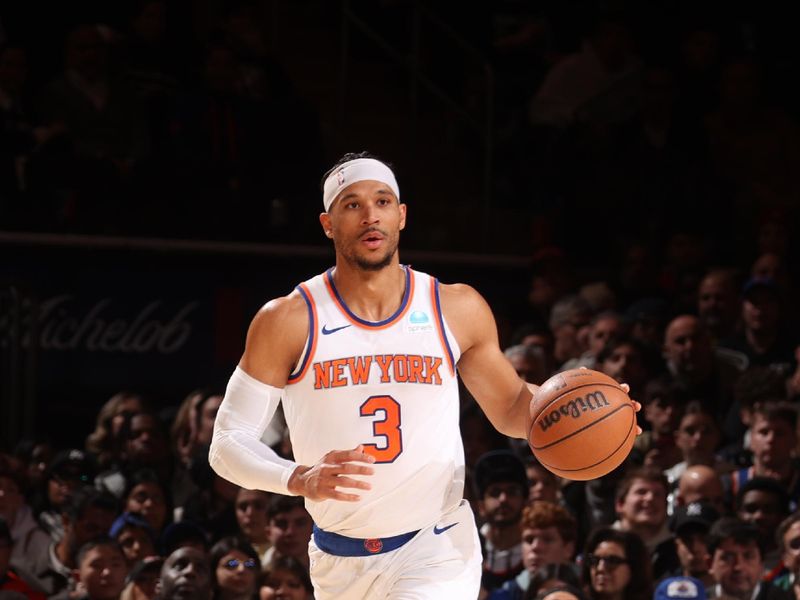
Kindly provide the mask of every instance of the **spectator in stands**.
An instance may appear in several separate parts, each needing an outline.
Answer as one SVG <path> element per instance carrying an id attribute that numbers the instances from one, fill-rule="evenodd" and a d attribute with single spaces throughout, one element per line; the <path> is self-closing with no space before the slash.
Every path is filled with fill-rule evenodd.
<path id="1" fill-rule="evenodd" d="M 180 547 L 168 555 L 161 569 L 160 582 L 159 600 L 211 600 L 213 593 L 211 582 L 211 573 L 208 556 L 202 551 L 192 547 Z"/>
<path id="2" fill-rule="evenodd" d="M 652 374 L 650 356 L 646 347 L 631 337 L 622 336 L 609 339 L 597 357 L 597 369 L 621 383 L 627 383 L 632 390 L 643 389 L 648 378 Z"/>
<path id="3" fill-rule="evenodd" d="M 292 557 L 286 556 L 277 558 L 264 567 L 260 581 L 259 600 L 313 600 L 313 588 L 307 568 L 303 563 Z"/>
<path id="4" fill-rule="evenodd" d="M 226 537 L 217 542 L 211 549 L 209 556 L 214 594 L 214 600 L 255 600 L 256 593 L 257 579 L 261 564 L 257 552 L 243 539 L 236 537 Z"/>
<path id="5" fill-rule="evenodd" d="M 38 556 L 29 565 L 30 572 L 37 580 L 37 584 L 50 596 L 67 589 L 71 581 L 72 570 L 77 567 L 76 553 L 85 543 L 108 532 L 118 512 L 116 499 L 108 494 L 89 487 L 84 487 L 75 491 L 64 509 L 62 516 L 64 523 L 64 535 L 58 543 L 51 542 L 49 550 Z"/>
<path id="6" fill-rule="evenodd" d="M 241 487 L 237 494 L 235 506 L 237 520 L 241 534 L 257 552 L 262 561 L 270 545 L 268 537 L 269 529 L 269 518 L 268 509 L 271 497 L 270 493 L 260 490 L 247 490 Z"/>
<path id="7" fill-rule="evenodd" d="M 588 338 L 588 348 L 577 358 L 569 360 L 563 365 L 562 370 L 583 367 L 592 369 L 596 368 L 597 357 L 611 337 L 618 337 L 624 333 L 624 322 L 621 315 L 613 311 L 604 311 L 594 316 L 589 323 Z"/>
<path id="8" fill-rule="evenodd" d="M 521 525 L 522 533 L 522 554 L 524 569 L 515 578 L 505 581 L 500 588 L 490 595 L 490 600 L 511 600 L 521 598 L 532 584 L 532 579 L 541 568 L 550 565 L 570 565 L 575 552 L 577 532 L 577 522 L 567 510 L 553 503 L 541 501 L 535 501 L 528 504 L 523 510 Z"/>
<path id="9" fill-rule="evenodd" d="M 149 523 L 139 513 L 123 512 L 114 522 L 109 531 L 109 536 L 118 544 L 124 555 L 128 569 L 132 568 L 143 559 L 153 556 L 157 556 L 156 545 L 156 535 Z"/>
<path id="10" fill-rule="evenodd" d="M 753 461 L 752 466 L 739 469 L 723 477 L 723 483 L 733 499 L 749 480 L 757 476 L 774 478 L 784 486 L 793 502 L 797 503 L 800 498 L 800 476 L 794 454 L 797 443 L 797 412 L 795 407 L 787 403 L 764 402 L 755 404 L 752 410 L 752 424 L 750 430 L 750 445 Z"/>
<path id="11" fill-rule="evenodd" d="M 597 17 L 591 32 L 580 51 L 561 60 L 548 73 L 532 101 L 530 115 L 531 123 L 562 127 L 575 123 L 591 123 L 596 125 L 621 121 L 633 114 L 635 110 L 641 63 L 635 53 L 630 29 L 621 15 L 609 14 Z"/>
<path id="12" fill-rule="evenodd" d="M 40 557 L 46 555 L 50 542 L 50 538 L 38 525 L 33 517 L 31 509 L 25 501 L 20 478 L 11 470 L 0 465 L 0 514 L 9 530 L 13 546 L 10 557 L 10 561 L 14 566 L 25 568 Z"/>
<path id="13" fill-rule="evenodd" d="M 794 353 L 796 344 L 786 327 L 786 319 L 782 312 L 780 291 L 775 281 L 771 279 L 757 279 L 753 278 L 746 283 L 743 290 L 742 313 L 743 331 L 736 336 L 721 341 L 720 345 L 745 354 L 748 358 L 751 365 L 767 366 L 788 377 L 796 367 Z"/>
<path id="14" fill-rule="evenodd" d="M 680 315 L 672 320 L 667 327 L 664 336 L 663 351 L 670 379 L 686 392 L 687 397 L 702 399 L 715 417 L 718 423 L 724 423 L 732 403 L 734 385 L 740 374 L 741 365 L 730 360 L 725 356 L 715 354 L 710 335 L 708 331 L 698 317 L 691 315 Z"/>
<path id="15" fill-rule="evenodd" d="M 120 600 L 154 600 L 157 595 L 157 586 L 161 568 L 164 562 L 164 558 L 157 556 L 152 556 L 144 559 L 135 564 L 128 574 L 125 581 L 125 587 L 120 597 Z"/>
<path id="16" fill-rule="evenodd" d="M 576 359 L 582 354 L 583 350 L 577 333 L 589 323 L 591 317 L 588 303 L 578 295 L 569 295 L 557 300 L 550 311 L 549 326 L 554 338 L 554 356 L 557 365 L 562 365 L 571 359 Z"/>
<path id="17" fill-rule="evenodd" d="M 496 450 L 483 455 L 479 459 L 475 467 L 475 484 L 477 492 L 479 514 L 482 524 L 479 530 L 483 548 L 484 564 L 481 584 L 484 589 L 491 590 L 500 586 L 520 573 L 523 569 L 521 517 L 527 498 L 529 487 L 524 465 L 515 454 L 507 450 Z"/>
<path id="18" fill-rule="evenodd" d="M 76 555 L 76 581 L 80 596 L 88 600 L 118 600 L 125 586 L 125 579 L 129 570 L 122 551 L 117 543 L 108 538 L 100 537 L 87 542 L 81 546 Z"/>
<path id="19" fill-rule="evenodd" d="M 698 291 L 697 311 L 699 318 L 712 337 L 714 343 L 732 337 L 736 332 L 741 312 L 736 270 L 719 268 L 710 270 L 701 280 Z"/>
<path id="20" fill-rule="evenodd" d="M 644 543 L 651 558 L 653 576 L 657 579 L 675 570 L 679 564 L 674 541 L 667 527 L 667 502 L 668 484 L 662 472 L 652 468 L 644 467 L 629 472 L 618 487 L 616 497 L 616 509 L 619 519 L 612 525 L 616 529 L 635 533 Z"/>
<path id="21" fill-rule="evenodd" d="M 271 547 L 265 554 L 263 559 L 267 564 L 279 556 L 291 556 L 299 560 L 307 566 L 309 562 L 308 545 L 312 532 L 313 522 L 306 509 L 303 498 L 278 495 L 274 495 L 270 503 L 268 511 L 269 519 L 269 542 Z"/>
<path id="22" fill-rule="evenodd" d="M 652 582 L 651 567 L 647 551 L 641 540 L 635 533 L 608 528 L 599 528 L 591 534 L 584 548 L 581 577 L 591 600 L 652 600 Z"/>
<path id="23" fill-rule="evenodd" d="M 765 570 L 769 573 L 776 569 L 780 570 L 781 553 L 775 535 L 779 525 L 790 514 L 790 502 L 787 492 L 781 484 L 774 479 L 766 477 L 754 477 L 746 482 L 737 493 L 735 509 L 738 517 L 741 521 L 755 525 L 761 533 L 763 542 L 762 549 L 762 559 Z"/>
<path id="24" fill-rule="evenodd" d="M 147 522 L 156 536 L 160 535 L 164 528 L 171 520 L 171 507 L 166 489 L 152 469 L 141 469 L 132 473 L 127 480 L 127 488 L 122 498 L 123 510 L 141 515 Z"/>
<path id="25" fill-rule="evenodd" d="M 721 440 L 721 433 L 713 415 L 700 401 L 692 401 L 687 404 L 683 415 L 675 432 L 676 445 L 680 451 L 682 460 L 665 471 L 671 489 L 676 484 L 687 467 L 697 465 L 706 465 L 713 468 L 719 473 L 730 471 L 733 467 L 721 461 L 716 457 L 715 452 Z"/>
<path id="26" fill-rule="evenodd" d="M 560 589 L 565 587 L 580 591 L 580 575 L 574 564 L 555 563 L 546 565 L 538 569 L 531 579 L 530 585 L 527 591 L 523 596 L 523 600 L 528 600 L 539 597 L 550 593 L 550 591 Z M 575 598 L 583 598 L 583 594 L 579 594 Z"/>
<path id="27" fill-rule="evenodd" d="M 634 443 L 634 448 L 643 457 L 642 462 L 647 466 L 655 466 L 664 471 L 681 460 L 681 453 L 675 442 L 675 432 L 679 425 L 685 406 L 685 400 L 683 392 L 675 385 L 668 382 L 663 378 L 649 380 L 644 389 L 643 415 L 650 428 L 637 437 Z"/>
<path id="28" fill-rule="evenodd" d="M 529 487 L 528 502 L 543 501 L 560 504 L 560 489 L 558 477 L 539 463 L 534 456 L 529 456 L 525 461 L 525 466 Z"/>
<path id="29" fill-rule="evenodd" d="M 79 488 L 93 483 L 96 471 L 95 464 L 90 455 L 79 449 L 63 450 L 56 454 L 46 470 L 44 491 L 38 515 L 38 521 L 42 528 L 49 533 L 53 541 L 59 541 L 63 534 L 62 512 L 72 493 Z"/>
<path id="30" fill-rule="evenodd" d="M 717 521 L 711 528 L 709 539 L 709 549 L 712 555 L 710 572 L 716 584 L 707 591 L 709 599 L 726 598 L 734 598 L 760 600 L 789 600 L 792 596 L 770 583 L 760 581 L 764 571 L 762 557 L 761 535 L 756 527 L 733 518 L 724 518 Z"/>
<path id="31" fill-rule="evenodd" d="M 114 395 L 103 405 L 98 413 L 94 431 L 86 438 L 86 450 L 95 456 L 96 462 L 101 469 L 107 469 L 119 464 L 122 460 L 122 453 L 124 442 L 121 436 L 122 430 L 126 420 L 134 414 L 144 411 L 147 407 L 144 398 L 135 392 L 127 391 L 121 391 Z"/>
<path id="32" fill-rule="evenodd" d="M 518 344 L 505 349 L 504 354 L 514 367 L 517 373 L 524 381 L 538 385 L 541 385 L 549 376 L 545 357 L 541 349 L 535 346 L 529 346 Z"/>
<path id="33" fill-rule="evenodd" d="M 688 466 L 679 479 L 675 505 L 680 506 L 695 503 L 707 503 L 721 515 L 726 515 L 729 511 L 725 501 L 725 497 L 723 485 L 719 475 L 712 467 L 705 465 Z"/>
<path id="34" fill-rule="evenodd" d="M 780 524 L 775 535 L 781 554 L 781 560 L 782 568 L 772 580 L 775 585 L 781 589 L 793 593 L 795 598 L 800 597 L 800 559 L 800 512 L 796 511 L 789 516 Z"/>
<path id="35" fill-rule="evenodd" d="M 17 569 L 11 566 L 11 558 L 14 544 L 6 520 L 0 515 L 0 595 L 4 596 L 6 592 L 14 592 L 20 594 L 29 600 L 45 600 L 45 594 L 38 590 L 29 582 L 27 577 L 17 572 Z"/>
<path id="36" fill-rule="evenodd" d="M 670 520 L 670 527 L 675 537 L 675 541 L 680 567 L 671 575 L 693 577 L 701 581 L 705 587 L 710 587 L 714 582 L 713 578 L 709 572 L 711 557 L 708 542 L 708 536 L 713 523 L 720 518 L 720 514 L 710 505 L 702 502 L 693 502 L 677 507 Z"/>

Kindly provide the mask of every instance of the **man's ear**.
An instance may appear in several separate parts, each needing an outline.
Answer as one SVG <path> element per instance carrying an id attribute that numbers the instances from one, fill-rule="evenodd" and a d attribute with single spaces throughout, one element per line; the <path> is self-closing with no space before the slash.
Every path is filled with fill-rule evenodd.
<path id="1" fill-rule="evenodd" d="M 406 223 L 407 209 L 407 205 L 404 203 L 400 203 L 399 208 L 401 216 L 400 225 L 399 229 L 402 230 L 405 228 Z"/>
<path id="2" fill-rule="evenodd" d="M 326 212 L 320 214 L 319 219 L 321 225 L 324 233 L 330 239 L 332 239 L 332 228 L 330 215 Z"/>

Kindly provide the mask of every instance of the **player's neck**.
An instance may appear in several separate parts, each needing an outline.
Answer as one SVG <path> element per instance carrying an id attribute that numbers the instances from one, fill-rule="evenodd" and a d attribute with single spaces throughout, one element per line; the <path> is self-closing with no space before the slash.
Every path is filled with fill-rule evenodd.
<path id="1" fill-rule="evenodd" d="M 370 321 L 380 321 L 386 319 L 396 312 L 402 302 L 405 291 L 406 281 L 406 273 L 396 258 L 390 265 L 376 271 L 371 271 L 352 267 L 343 261 L 339 261 L 332 274 L 333 280 L 337 290 L 350 310 L 363 319 Z"/>

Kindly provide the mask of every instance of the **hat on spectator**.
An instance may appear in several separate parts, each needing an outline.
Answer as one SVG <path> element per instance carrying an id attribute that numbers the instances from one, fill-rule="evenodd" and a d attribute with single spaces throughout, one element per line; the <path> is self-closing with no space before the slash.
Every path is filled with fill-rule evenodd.
<path id="1" fill-rule="evenodd" d="M 155 545 L 156 539 L 156 534 L 151 526 L 140 514 L 126 511 L 119 515 L 114 521 L 109 531 L 109 537 L 116 539 L 124 528 L 129 526 L 139 528 L 145 530 Z"/>
<path id="2" fill-rule="evenodd" d="M 145 574 L 155 574 L 156 576 L 159 574 L 164 561 L 163 557 L 157 556 L 148 556 L 138 561 L 132 568 L 126 577 L 125 581 L 126 585 L 132 582 L 139 581 Z"/>
<path id="3" fill-rule="evenodd" d="M 49 465 L 47 472 L 47 478 L 49 479 L 55 476 L 66 479 L 78 480 L 87 484 L 92 484 L 95 474 L 95 465 L 91 456 L 82 450 L 78 449 L 72 449 L 58 452 Z"/>
<path id="4" fill-rule="evenodd" d="M 686 505 L 676 507 L 670 521 L 670 528 L 676 535 L 690 528 L 693 528 L 708 532 L 711 526 L 721 515 L 709 504 L 702 502 L 693 502 Z"/>
<path id="5" fill-rule="evenodd" d="M 169 524 L 162 533 L 160 539 L 161 554 L 168 557 L 174 550 L 185 545 L 198 544 L 208 549 L 208 539 L 205 530 L 197 524 L 191 521 L 184 520 Z"/>
<path id="6" fill-rule="evenodd" d="M 744 284 L 742 291 L 742 296 L 746 298 L 754 291 L 761 289 L 777 293 L 778 289 L 778 284 L 774 279 L 767 277 L 753 277 Z"/>
<path id="7" fill-rule="evenodd" d="M 706 600 L 707 597 L 703 583 L 696 578 L 684 576 L 677 576 L 663 579 L 656 588 L 654 595 L 654 600 Z"/>
<path id="8" fill-rule="evenodd" d="M 475 465 L 475 484 L 478 491 L 479 497 L 483 497 L 488 487 L 493 483 L 508 482 L 519 484 L 524 493 L 528 488 L 528 482 L 525 467 L 521 459 L 510 450 L 495 450 L 486 453 L 479 457 Z"/>

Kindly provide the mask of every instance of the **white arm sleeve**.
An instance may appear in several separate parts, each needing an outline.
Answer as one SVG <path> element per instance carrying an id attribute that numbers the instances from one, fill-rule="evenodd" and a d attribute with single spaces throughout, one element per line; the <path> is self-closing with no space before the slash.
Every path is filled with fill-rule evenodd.
<path id="1" fill-rule="evenodd" d="M 258 489 L 287 495 L 291 495 L 288 489 L 288 480 L 298 465 L 277 455 L 272 449 L 261 441 L 261 437 L 269 424 L 280 401 L 282 390 L 254 379 L 237 366 L 228 383 L 224 399 L 217 414 L 209 454 L 209 463 L 218 475 L 246 489 Z"/>

